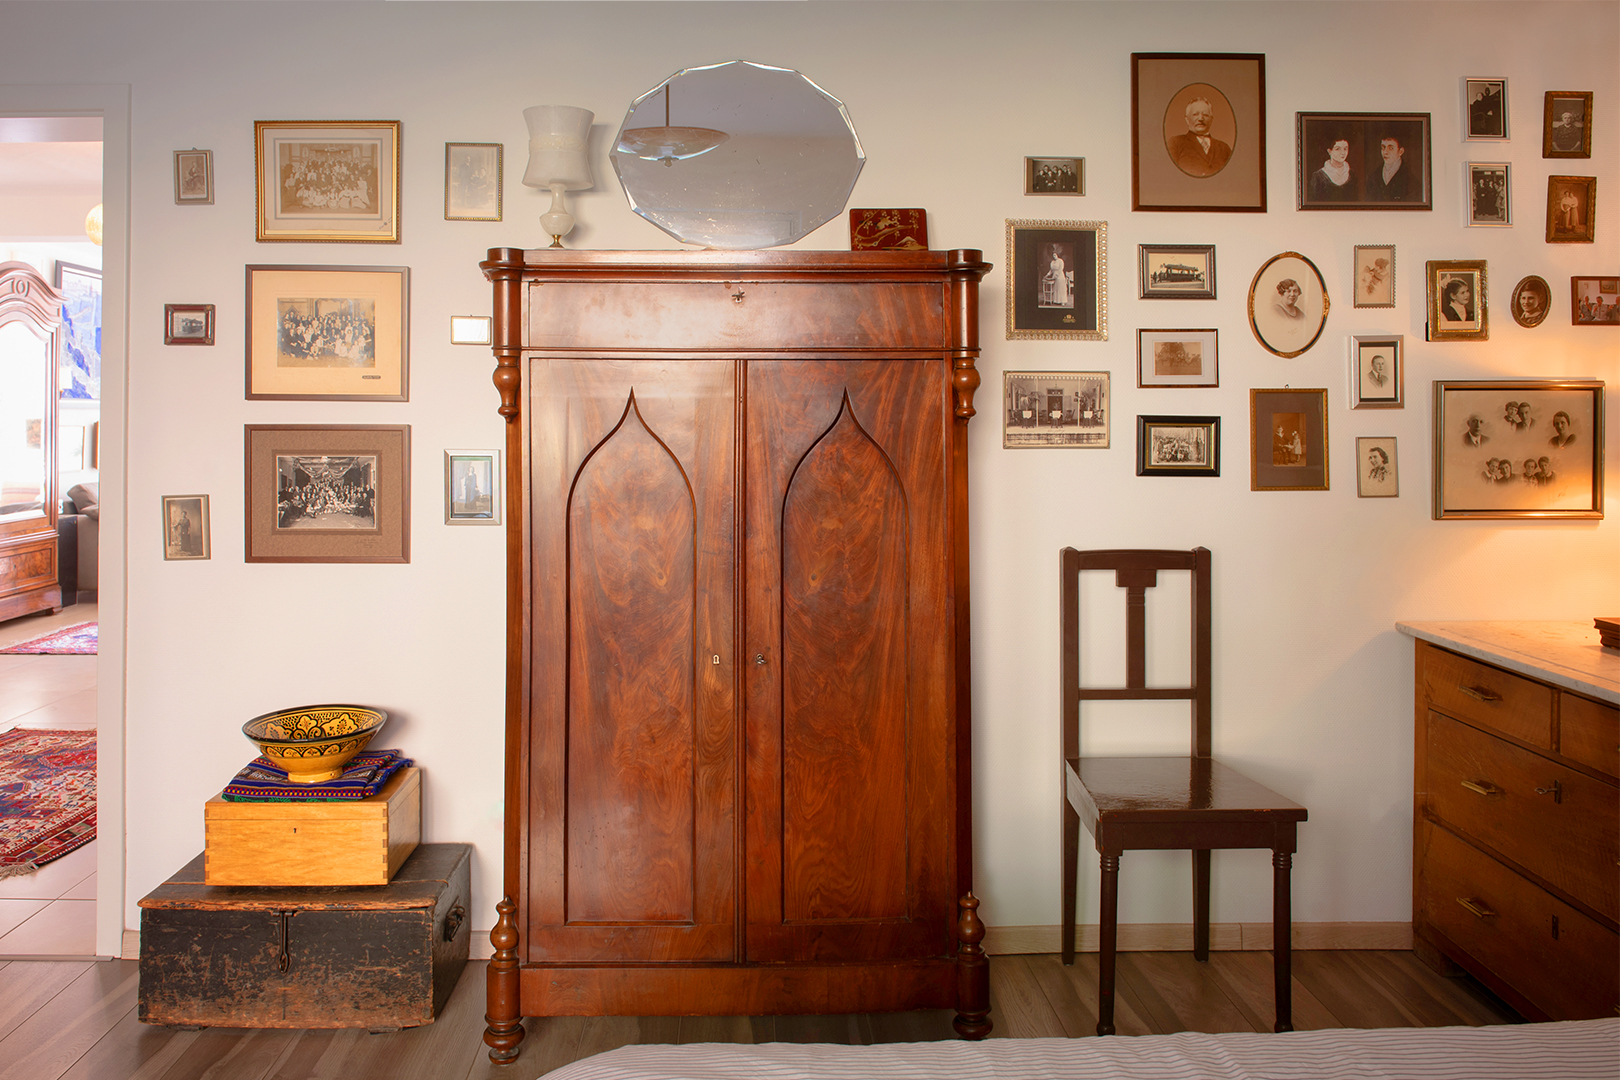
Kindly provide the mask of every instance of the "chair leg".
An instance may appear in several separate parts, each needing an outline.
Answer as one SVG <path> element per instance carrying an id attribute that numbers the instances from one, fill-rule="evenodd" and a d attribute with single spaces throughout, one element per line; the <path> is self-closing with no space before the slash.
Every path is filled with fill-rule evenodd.
<path id="1" fill-rule="evenodd" d="M 1080 822 L 1079 815 L 1064 795 L 1063 806 L 1062 897 L 1061 902 L 1061 960 L 1064 965 L 1072 965 L 1074 959 L 1076 922 L 1078 861 Z"/>
<path id="2" fill-rule="evenodd" d="M 1193 873 L 1193 953 L 1196 961 L 1207 962 L 1209 957 L 1209 948 L 1211 851 L 1207 849 L 1196 849 L 1192 851 Z"/>
<path id="3" fill-rule="evenodd" d="M 1291 852 L 1273 850 L 1274 878 L 1273 950 L 1274 954 L 1274 987 L 1276 1011 L 1275 1032 L 1293 1031 L 1291 1007 Z"/>
<path id="4" fill-rule="evenodd" d="M 1101 876 L 1101 900 L 1099 946 L 1099 990 L 1097 1035 L 1102 1036 L 1111 1035 L 1115 1033 L 1114 1016 L 1116 974 L 1117 913 L 1119 855 L 1104 853 L 1100 856 Z"/>

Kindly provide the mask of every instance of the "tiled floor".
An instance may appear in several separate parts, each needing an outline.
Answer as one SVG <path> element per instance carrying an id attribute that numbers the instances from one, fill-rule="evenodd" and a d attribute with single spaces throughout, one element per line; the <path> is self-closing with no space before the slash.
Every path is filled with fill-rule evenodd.
<path id="1" fill-rule="evenodd" d="M 97 840 L 31 873 L 0 879 L 0 959 L 80 959 L 93 956 Z M 97 689 L 96 656 L 0 655 L 0 731 L 18 727 L 96 729 Z M 0 623 L 0 648 L 59 629 L 98 618 L 96 604 L 75 604 L 56 614 L 40 614 Z"/>

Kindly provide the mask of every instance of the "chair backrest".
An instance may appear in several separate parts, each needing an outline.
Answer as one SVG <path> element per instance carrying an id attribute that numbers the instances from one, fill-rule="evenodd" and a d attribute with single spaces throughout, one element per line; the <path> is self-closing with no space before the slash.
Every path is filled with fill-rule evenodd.
<path id="1" fill-rule="evenodd" d="M 1211 750 L 1211 552 L 1200 546 L 1190 551 L 1141 549 L 1079 550 L 1064 547 L 1061 552 L 1061 652 L 1063 753 L 1066 759 L 1078 757 L 1080 703 L 1084 700 L 1190 700 L 1192 709 L 1191 752 L 1194 757 L 1209 758 Z M 1114 570 L 1117 586 L 1126 589 L 1126 686 L 1104 688 L 1083 686 L 1080 664 L 1079 576 L 1086 570 Z M 1183 687 L 1146 687 L 1146 589 L 1156 587 L 1159 570 L 1187 570 L 1191 572 L 1191 683 Z"/>

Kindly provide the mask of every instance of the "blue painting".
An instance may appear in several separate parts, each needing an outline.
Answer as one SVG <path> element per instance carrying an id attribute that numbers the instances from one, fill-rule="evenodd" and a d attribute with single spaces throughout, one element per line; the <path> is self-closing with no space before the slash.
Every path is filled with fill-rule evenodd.
<path id="1" fill-rule="evenodd" d="M 62 343 L 60 353 L 60 399 L 100 401 L 101 370 L 102 279 L 100 270 L 59 262 L 56 267 L 57 289 L 64 294 Z"/>

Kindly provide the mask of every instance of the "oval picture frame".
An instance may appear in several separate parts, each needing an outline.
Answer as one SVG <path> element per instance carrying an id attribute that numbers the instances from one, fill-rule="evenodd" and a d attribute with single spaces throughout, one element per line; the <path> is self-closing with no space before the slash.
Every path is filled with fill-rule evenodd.
<path id="1" fill-rule="evenodd" d="M 1251 328 L 1260 345 L 1274 354 L 1285 358 L 1298 356 L 1310 348 L 1320 339 L 1330 307 L 1330 301 L 1324 280 L 1318 268 L 1309 258 L 1297 252 L 1285 251 L 1266 261 L 1255 274 L 1249 291 L 1248 310 Z M 1299 293 L 1292 305 L 1299 316 L 1288 316 L 1284 294 L 1279 288 L 1289 281 L 1298 287 Z"/>
<path id="2" fill-rule="evenodd" d="M 1537 275 L 1523 277 L 1515 286 L 1512 294 L 1510 307 L 1512 316 L 1518 325 L 1525 328 L 1534 328 L 1543 322 L 1551 308 L 1551 288 L 1545 279 Z M 1528 291 L 1537 301 L 1536 310 L 1531 310 L 1530 306 L 1523 304 L 1523 298 Z"/>

